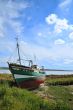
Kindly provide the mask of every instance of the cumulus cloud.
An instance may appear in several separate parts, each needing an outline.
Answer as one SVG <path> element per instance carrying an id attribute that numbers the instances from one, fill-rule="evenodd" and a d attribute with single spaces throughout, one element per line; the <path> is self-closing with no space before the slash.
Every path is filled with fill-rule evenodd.
<path id="1" fill-rule="evenodd" d="M 48 24 L 53 24 L 57 22 L 57 18 L 58 19 L 56 14 L 52 14 L 48 16 L 45 18 L 45 19 Z"/>
<path id="2" fill-rule="evenodd" d="M 55 27 L 55 31 L 59 33 L 60 32 L 63 30 L 67 30 L 68 28 L 68 22 L 65 18 L 63 19 L 58 18 L 58 16 L 56 14 L 52 14 L 47 17 L 46 18 L 46 22 L 49 24 L 55 24 L 54 29 Z"/>
<path id="3" fill-rule="evenodd" d="M 72 31 L 69 35 L 69 37 L 72 41 L 73 39 L 73 33 Z"/>
<path id="4" fill-rule="evenodd" d="M 57 21 L 55 27 L 55 31 L 58 33 L 62 32 L 62 30 L 67 30 L 68 28 L 68 21 L 65 19 L 57 19 Z"/>
<path id="5" fill-rule="evenodd" d="M 60 9 L 61 7 L 62 9 L 67 7 L 71 4 L 72 0 L 62 0 L 64 1 L 60 3 L 59 5 Z"/>
<path id="6" fill-rule="evenodd" d="M 49 15 L 45 18 L 45 20 L 48 25 L 46 26 L 50 28 L 50 29 L 48 29 L 45 34 L 46 36 L 46 41 L 45 39 L 42 41 L 46 42 L 47 42 L 48 46 L 48 48 L 45 46 L 46 47 L 41 46 L 43 47 L 38 46 L 40 45 L 36 46 L 33 45 L 32 48 L 32 50 L 35 52 L 39 59 L 43 60 L 48 59 L 46 60 L 51 60 L 55 63 L 53 64 L 57 64 L 54 62 L 59 61 L 61 62 L 62 59 L 62 63 L 60 64 L 64 63 L 65 65 L 68 61 L 69 63 L 67 64 L 72 64 L 73 62 L 71 62 L 71 60 L 72 58 L 73 60 L 73 45 L 70 45 L 72 44 L 68 42 L 69 38 L 68 35 L 73 32 L 73 24 L 69 24 L 69 21 L 65 18 L 61 18 L 57 16 L 59 15 L 55 14 L 51 14 Z M 38 36 L 43 36 L 42 35 L 42 34 L 41 32 L 43 31 L 38 31 Z M 50 33 L 49 38 L 47 34 L 49 30 L 50 30 L 51 34 Z M 40 42 L 41 42 L 41 39 L 43 39 L 43 37 L 41 38 L 42 37 L 38 37 Z M 51 42 L 53 41 L 49 39 L 54 39 L 54 42 Z M 64 60 L 66 59 L 70 59 L 70 60 Z M 51 28 L 49 27 L 52 27 L 52 30 Z M 71 36 L 70 40 L 72 38 Z M 56 35 L 57 32 L 57 37 Z M 46 46 L 46 43 L 44 43 L 45 44 Z M 42 50 L 41 52 L 39 51 Z M 36 47 L 36 49 L 34 48 Z"/>
<path id="7" fill-rule="evenodd" d="M 71 30 L 73 30 L 73 25 L 69 24 L 67 19 L 65 18 L 62 19 L 60 18 L 55 14 L 52 14 L 48 15 L 45 19 L 45 20 L 48 25 L 52 25 L 54 28 L 54 32 L 56 33 L 60 33 L 64 31 Z"/>
<path id="8" fill-rule="evenodd" d="M 57 41 L 56 39 L 54 43 L 56 44 L 54 45 L 60 45 L 65 44 L 65 41 L 61 39 L 57 39 Z"/>

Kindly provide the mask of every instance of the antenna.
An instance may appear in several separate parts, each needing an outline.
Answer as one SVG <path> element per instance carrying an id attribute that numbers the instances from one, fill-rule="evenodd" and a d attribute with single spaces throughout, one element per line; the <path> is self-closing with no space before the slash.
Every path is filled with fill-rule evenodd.
<path id="1" fill-rule="evenodd" d="M 17 44 L 17 45 L 18 57 L 19 57 L 18 60 L 21 66 L 21 60 L 20 55 L 19 46 L 18 37 L 16 38 Z"/>
<path id="2" fill-rule="evenodd" d="M 35 53 L 34 55 L 34 61 L 36 65 L 37 63 L 37 59 Z"/>

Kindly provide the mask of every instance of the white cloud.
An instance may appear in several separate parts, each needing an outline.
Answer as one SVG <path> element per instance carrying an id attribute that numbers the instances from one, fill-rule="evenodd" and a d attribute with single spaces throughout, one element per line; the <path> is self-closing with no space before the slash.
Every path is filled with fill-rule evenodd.
<path id="1" fill-rule="evenodd" d="M 10 20 L 10 22 L 9 22 L 14 31 L 15 31 L 16 35 L 21 36 L 22 30 L 23 32 L 24 27 L 23 27 L 21 22 Z"/>
<path id="2" fill-rule="evenodd" d="M 67 29 L 72 30 L 73 29 L 72 25 L 70 25 L 68 24 L 68 20 L 64 18 L 63 19 L 59 18 L 56 14 L 53 14 L 49 15 L 49 16 L 45 18 L 45 22 L 46 21 L 48 25 L 52 25 L 54 28 L 54 32 L 56 33 L 60 33 L 65 30 L 69 30 Z"/>
<path id="3" fill-rule="evenodd" d="M 26 2 L 21 2 L 17 3 L 19 2 L 15 2 L 11 0 L 10 0 L 6 6 L 8 13 L 9 17 L 12 18 L 19 17 L 20 15 L 19 11 L 23 9 L 25 9 L 29 7 L 31 7 L 29 6 L 31 5 Z"/>
<path id="4" fill-rule="evenodd" d="M 53 24 L 57 22 L 57 18 L 58 19 L 56 14 L 52 14 L 48 16 L 45 18 L 45 19 L 48 24 Z"/>
<path id="5" fill-rule="evenodd" d="M 62 32 L 62 30 L 67 30 L 68 28 L 68 21 L 65 19 L 59 19 L 58 17 L 55 27 L 55 31 L 58 33 Z"/>
<path id="6" fill-rule="evenodd" d="M 73 33 L 72 31 L 69 35 L 69 38 L 73 40 Z"/>
<path id="7" fill-rule="evenodd" d="M 54 45 L 60 45 L 65 44 L 65 41 L 61 39 L 57 39 L 57 41 L 56 39 L 54 43 L 56 44 Z"/>
<path id="8" fill-rule="evenodd" d="M 60 3 L 59 5 L 60 9 L 61 7 L 62 9 L 67 7 L 71 4 L 72 0 L 62 0 L 64 1 Z"/>
<path id="9" fill-rule="evenodd" d="M 21 17 L 22 13 L 21 15 L 20 10 L 21 12 L 24 8 L 24 12 L 26 8 L 31 7 L 29 6 L 31 5 L 26 2 L 18 2 L 10 0 L 8 1 L 0 1 L 0 36 L 5 37 L 3 36 L 7 36 L 4 34 L 7 34 L 7 29 L 10 28 L 8 27 L 13 28 L 13 32 L 14 30 L 17 35 L 21 35 L 21 34 L 23 30 L 22 22 L 19 20 L 14 20 L 14 18 L 18 18 Z"/>

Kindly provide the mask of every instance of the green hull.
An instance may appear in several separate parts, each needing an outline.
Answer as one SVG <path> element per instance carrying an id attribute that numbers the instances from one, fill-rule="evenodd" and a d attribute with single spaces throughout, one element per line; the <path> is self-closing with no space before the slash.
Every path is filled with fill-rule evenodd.
<path id="1" fill-rule="evenodd" d="M 19 87 L 32 88 L 37 87 L 42 83 L 44 83 L 45 78 L 45 74 L 42 72 L 38 70 L 36 72 L 36 68 L 35 71 L 33 69 L 29 68 L 30 67 L 16 65 L 11 64 L 10 63 L 9 68 L 16 82 Z"/>

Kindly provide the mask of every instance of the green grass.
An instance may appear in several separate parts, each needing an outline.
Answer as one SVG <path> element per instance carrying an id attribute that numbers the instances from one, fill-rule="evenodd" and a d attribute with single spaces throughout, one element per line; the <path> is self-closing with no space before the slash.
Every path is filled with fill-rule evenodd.
<path id="1" fill-rule="evenodd" d="M 13 86 L 11 87 L 8 80 L 8 77 L 10 81 L 13 81 L 10 74 L 9 76 L 6 75 L 2 76 L 2 74 L 0 79 L 2 79 L 3 76 L 4 78 L 3 83 L 0 83 L 0 110 L 73 110 L 73 86 L 47 86 L 47 90 L 46 88 L 37 89 L 38 94 L 34 93 L 36 92 L 26 90 L 24 89 L 18 88 Z M 42 95 L 42 93 L 46 96 L 42 97 L 40 96 L 39 92 L 41 92 Z M 53 78 L 52 80 L 54 80 Z"/>
<path id="2" fill-rule="evenodd" d="M 3 80 L 13 81 L 13 79 L 12 74 L 0 74 L 0 81 Z"/>
<path id="3" fill-rule="evenodd" d="M 10 88 L 12 87 L 10 87 L 6 84 L 1 84 L 0 87 L 0 110 L 49 110 L 49 106 L 48 101 L 43 100 L 39 97 L 33 93 L 24 89 L 17 88 L 15 87 Z"/>
<path id="4" fill-rule="evenodd" d="M 47 85 L 73 85 L 73 76 L 68 76 L 70 77 L 66 76 L 68 77 L 63 76 L 65 77 L 55 77 L 55 75 L 52 79 L 52 77 L 48 77 L 46 81 Z"/>
<path id="5" fill-rule="evenodd" d="M 51 96 L 53 97 L 51 98 L 57 102 L 62 102 L 62 104 L 64 104 L 68 106 L 71 110 L 73 109 L 73 93 L 72 95 L 73 90 L 73 86 L 51 86 L 49 87 L 47 93 L 48 91 L 48 97 L 50 93 Z M 71 88 L 71 89 L 70 90 L 70 88 Z"/>

